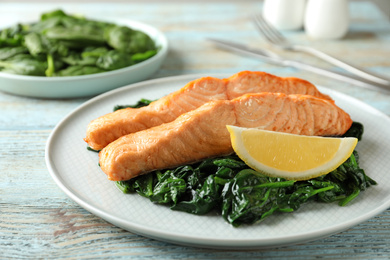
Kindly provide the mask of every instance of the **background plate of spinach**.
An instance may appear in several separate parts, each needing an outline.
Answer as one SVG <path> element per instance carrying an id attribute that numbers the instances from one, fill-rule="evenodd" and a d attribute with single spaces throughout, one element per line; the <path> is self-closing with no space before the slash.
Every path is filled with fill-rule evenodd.
<path id="1" fill-rule="evenodd" d="M 105 93 L 88 101 L 65 117 L 54 129 L 47 142 L 46 151 L 46 162 L 49 172 L 57 185 L 73 200 L 85 209 L 115 225 L 135 233 L 156 239 L 174 243 L 194 246 L 231 249 L 241 249 L 283 246 L 317 239 L 337 233 L 370 219 L 390 207 L 390 175 L 388 171 L 390 164 L 388 157 L 390 119 L 386 115 L 358 100 L 328 88 L 320 87 L 321 91 L 331 96 L 340 107 L 347 111 L 356 122 L 361 122 L 364 126 L 364 134 L 356 149 L 359 155 L 359 165 L 377 184 L 363 191 L 345 206 L 339 206 L 338 202 L 332 203 L 319 203 L 309 201 L 292 213 L 275 213 L 265 218 L 261 223 L 252 225 L 242 224 L 236 227 L 224 220 L 222 216 L 214 212 L 210 212 L 204 215 L 198 215 L 172 210 L 167 206 L 153 203 L 147 198 L 134 194 L 124 194 L 119 190 L 114 182 L 110 182 L 98 166 L 98 154 L 87 150 L 83 140 L 88 123 L 93 119 L 110 112 L 115 105 L 135 104 L 142 98 L 154 100 L 182 87 L 191 80 L 204 76 L 214 76 L 225 77 L 226 75 L 208 75 L 190 75 L 157 79 L 134 84 Z M 227 217 L 232 220 L 237 219 L 235 215 L 229 214 L 229 208 L 226 207 Z M 252 172 L 244 171 L 237 177 L 244 177 Z M 155 200 L 166 199 L 156 192 Z M 217 162 L 223 166 L 232 165 L 231 162 Z M 221 179 L 226 177 L 227 172 L 220 172 Z M 191 205 L 181 205 L 181 207 L 192 210 Z M 283 189 L 291 183 L 281 183 Z M 270 185 L 266 183 L 258 185 Z"/>
<path id="2" fill-rule="evenodd" d="M 124 19 L 119 19 L 84 17 L 75 17 L 60 10 L 42 14 L 40 19 L 31 22 L 23 21 L 10 27 L 0 28 L 0 90 L 14 94 L 34 97 L 49 98 L 70 98 L 96 95 L 118 87 L 145 80 L 156 72 L 162 64 L 168 52 L 168 42 L 164 34 L 156 28 L 140 22 Z"/>

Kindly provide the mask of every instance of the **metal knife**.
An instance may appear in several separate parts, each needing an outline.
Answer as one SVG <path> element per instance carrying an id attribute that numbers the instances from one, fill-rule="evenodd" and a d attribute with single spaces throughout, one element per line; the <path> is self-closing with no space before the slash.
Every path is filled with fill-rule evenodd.
<path id="1" fill-rule="evenodd" d="M 305 63 L 292 60 L 285 59 L 274 53 L 268 50 L 258 48 L 254 48 L 247 45 L 241 44 L 235 42 L 211 38 L 206 39 L 210 41 L 225 49 L 232 51 L 236 53 L 242 54 L 263 60 L 265 62 L 277 65 L 292 67 L 304 70 L 328 77 L 351 84 L 366 88 L 373 89 L 381 88 L 383 90 L 390 91 L 390 85 L 377 83 L 347 75 L 342 73 L 332 71 L 324 69 L 311 65 Z"/>

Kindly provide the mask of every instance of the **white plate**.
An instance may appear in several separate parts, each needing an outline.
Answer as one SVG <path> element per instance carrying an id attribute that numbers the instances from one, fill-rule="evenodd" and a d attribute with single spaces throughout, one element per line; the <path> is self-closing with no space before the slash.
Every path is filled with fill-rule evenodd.
<path id="1" fill-rule="evenodd" d="M 112 71 L 88 75 L 59 77 L 53 77 L 31 76 L 19 75 L 0 72 L 0 91 L 7 92 L 13 94 L 32 97 L 47 98 L 70 98 L 90 96 L 96 95 L 113 89 L 144 80 L 155 73 L 161 66 L 168 52 L 168 42 L 164 34 L 157 29 L 146 24 L 135 21 L 124 19 L 102 19 L 91 17 L 87 17 L 89 18 L 101 21 L 113 22 L 119 25 L 124 25 L 144 32 L 152 38 L 160 48 L 159 52 L 151 58 L 137 64 L 127 67 Z"/>
<path id="2" fill-rule="evenodd" d="M 339 207 L 337 203 L 331 204 L 308 203 L 292 214 L 278 214 L 257 225 L 235 228 L 225 222 L 221 216 L 212 215 L 198 216 L 171 210 L 167 207 L 153 204 L 147 199 L 135 194 L 124 194 L 116 188 L 115 184 L 107 180 L 106 175 L 98 168 L 98 154 L 86 150 L 87 145 L 83 140 L 88 122 L 111 111 L 116 104 L 133 104 L 141 98 L 157 99 L 184 86 L 188 82 L 203 75 L 189 75 L 152 80 L 135 84 L 108 92 L 92 99 L 75 110 L 58 124 L 48 140 L 46 148 L 46 163 L 51 175 L 59 187 L 72 199 L 87 210 L 113 224 L 135 233 L 160 240 L 181 244 L 203 247 L 236 249 L 272 247 L 299 243 L 320 238 L 345 230 L 374 216 L 390 207 L 390 176 L 388 172 L 390 165 L 388 158 L 390 119 L 382 113 L 358 100 L 325 88 L 319 88 L 334 98 L 337 104 L 351 115 L 353 120 L 361 122 L 365 125 L 365 133 L 357 148 L 361 158 L 361 165 L 369 175 L 380 184 L 370 188 L 364 192 L 351 204 L 346 207 Z"/>

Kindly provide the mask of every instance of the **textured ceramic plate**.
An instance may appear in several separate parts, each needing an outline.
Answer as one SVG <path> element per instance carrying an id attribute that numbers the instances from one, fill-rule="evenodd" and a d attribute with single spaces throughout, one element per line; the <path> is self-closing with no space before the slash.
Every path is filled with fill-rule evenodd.
<path id="1" fill-rule="evenodd" d="M 137 64 L 127 67 L 112 71 L 88 75 L 76 76 L 54 77 L 29 76 L 12 74 L 0 72 L 0 90 L 8 93 L 32 97 L 47 98 L 71 98 L 97 95 L 110 90 L 147 79 L 159 69 L 167 54 L 168 50 L 168 42 L 164 34 L 154 27 L 135 21 L 124 19 L 105 19 L 105 21 L 127 26 L 144 32 L 152 38 L 160 48 L 159 52 L 151 58 Z M 96 20 L 103 20 L 95 17 L 87 17 Z"/>
<path id="2" fill-rule="evenodd" d="M 171 211 L 168 207 L 153 204 L 147 199 L 135 194 L 122 194 L 113 183 L 109 181 L 99 168 L 97 153 L 87 151 L 84 139 L 87 124 L 93 119 L 111 111 L 116 104 L 133 104 L 141 98 L 157 99 L 180 88 L 190 81 L 203 75 L 190 75 L 148 81 L 135 84 L 108 92 L 90 100 L 71 113 L 57 125 L 47 142 L 46 153 L 46 163 L 51 175 L 60 188 L 72 199 L 87 210 L 113 224 L 135 233 L 160 240 L 181 244 L 203 247 L 236 249 L 273 247 L 309 241 L 340 232 L 369 219 L 390 207 L 390 176 L 388 172 L 390 165 L 388 158 L 390 119 L 382 113 L 358 100 L 325 88 L 320 88 L 323 92 L 332 96 L 338 105 L 347 111 L 355 121 L 363 122 L 365 129 L 364 140 L 359 143 L 357 149 L 361 157 L 361 165 L 371 177 L 380 184 L 365 191 L 348 207 L 340 207 L 336 204 L 324 204 L 308 203 L 302 206 L 299 211 L 292 214 L 279 214 L 269 218 L 258 225 L 235 228 L 226 223 L 220 215 L 197 216 L 181 212 Z"/>

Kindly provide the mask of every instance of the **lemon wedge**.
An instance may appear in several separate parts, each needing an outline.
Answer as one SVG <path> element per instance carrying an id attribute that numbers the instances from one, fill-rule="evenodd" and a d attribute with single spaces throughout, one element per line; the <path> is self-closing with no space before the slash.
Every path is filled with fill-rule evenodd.
<path id="1" fill-rule="evenodd" d="M 245 128 L 227 125 L 227 128 L 230 133 L 232 146 L 237 155 L 251 168 L 271 177 L 277 177 L 284 178 L 288 180 L 306 180 L 327 174 L 337 168 L 349 158 L 358 142 L 357 138 L 340 138 L 309 136 L 300 135 L 269 131 L 253 128 Z"/>

